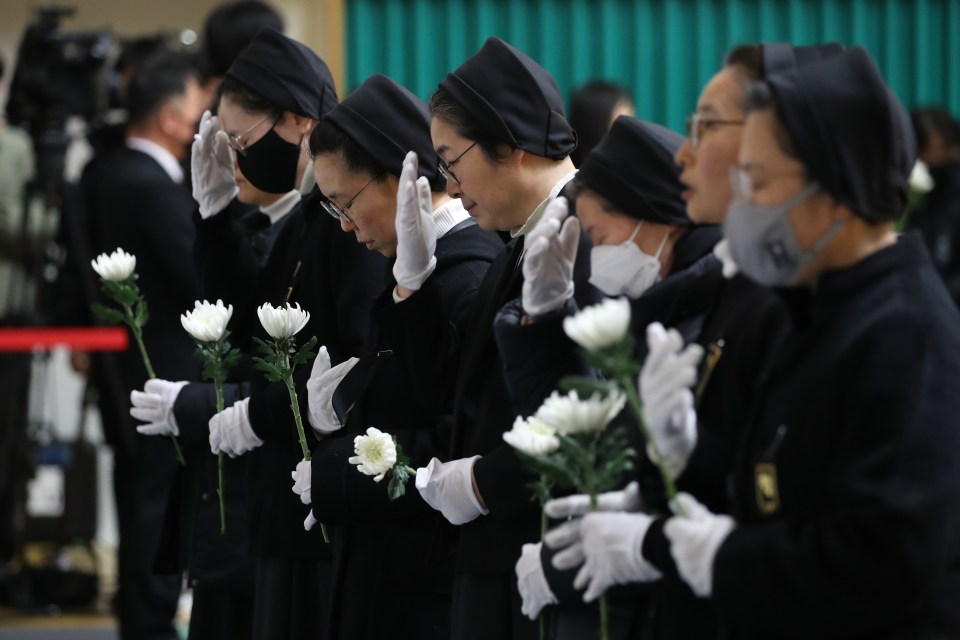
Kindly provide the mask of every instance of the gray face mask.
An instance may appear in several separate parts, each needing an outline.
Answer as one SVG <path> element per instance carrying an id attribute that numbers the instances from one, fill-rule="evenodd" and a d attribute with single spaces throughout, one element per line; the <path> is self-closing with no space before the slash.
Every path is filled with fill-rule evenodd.
<path id="1" fill-rule="evenodd" d="M 772 206 L 758 205 L 742 200 L 734 200 L 729 207 L 723 227 L 724 235 L 727 239 L 733 259 L 744 274 L 756 282 L 765 286 L 785 286 L 791 283 L 797 275 L 833 238 L 844 224 L 839 220 L 832 224 L 811 249 L 805 251 L 800 247 L 789 221 L 789 214 L 792 209 L 814 195 L 819 189 L 819 185 L 811 184 L 786 202 Z"/>

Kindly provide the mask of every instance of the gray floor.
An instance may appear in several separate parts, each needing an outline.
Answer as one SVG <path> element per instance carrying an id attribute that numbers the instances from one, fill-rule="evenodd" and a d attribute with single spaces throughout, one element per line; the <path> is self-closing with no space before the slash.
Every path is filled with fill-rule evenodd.
<path id="1" fill-rule="evenodd" d="M 113 630 L 93 629 L 71 630 L 67 629 L 59 630 L 15 629 L 6 630 L 0 629 L 0 640 L 118 640 L 117 632 Z"/>

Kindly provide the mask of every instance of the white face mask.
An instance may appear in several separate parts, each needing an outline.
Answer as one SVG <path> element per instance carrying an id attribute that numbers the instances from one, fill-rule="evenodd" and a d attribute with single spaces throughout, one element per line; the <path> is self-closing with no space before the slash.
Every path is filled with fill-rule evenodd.
<path id="1" fill-rule="evenodd" d="M 602 245 L 593 247 L 591 251 L 591 275 L 589 282 L 608 296 L 617 296 L 624 295 L 636 299 L 660 279 L 661 264 L 659 260 L 669 234 L 665 234 L 655 256 L 643 253 L 634 241 L 636 236 L 643 224 L 642 220 L 633 232 L 628 240 L 618 245 Z"/>

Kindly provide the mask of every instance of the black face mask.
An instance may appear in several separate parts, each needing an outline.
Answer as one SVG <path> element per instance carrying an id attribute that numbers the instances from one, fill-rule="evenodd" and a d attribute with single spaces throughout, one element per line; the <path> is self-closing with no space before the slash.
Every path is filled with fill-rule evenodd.
<path id="1" fill-rule="evenodd" d="M 259 140 L 245 149 L 245 154 L 237 153 L 237 163 L 244 176 L 256 188 L 267 193 L 278 194 L 286 193 L 295 188 L 296 175 L 301 151 L 300 145 L 284 141 L 272 128 Z"/>

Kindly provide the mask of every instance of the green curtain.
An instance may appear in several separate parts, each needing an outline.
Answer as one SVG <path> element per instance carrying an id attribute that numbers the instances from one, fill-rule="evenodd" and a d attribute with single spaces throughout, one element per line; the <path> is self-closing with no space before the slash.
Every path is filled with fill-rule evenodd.
<path id="1" fill-rule="evenodd" d="M 685 116 L 694 108 L 700 89 L 718 68 L 725 52 L 739 42 L 788 41 L 798 45 L 831 41 L 865 46 L 876 58 L 889 83 L 907 107 L 939 104 L 960 115 L 960 0 L 345 0 L 347 13 L 346 79 L 351 90 L 373 73 L 387 74 L 426 100 L 443 76 L 475 51 L 493 34 L 520 48 L 544 65 L 555 77 L 564 95 L 590 79 L 607 79 L 626 85 L 633 92 L 639 116 L 681 131 Z"/>

